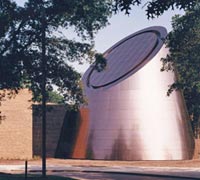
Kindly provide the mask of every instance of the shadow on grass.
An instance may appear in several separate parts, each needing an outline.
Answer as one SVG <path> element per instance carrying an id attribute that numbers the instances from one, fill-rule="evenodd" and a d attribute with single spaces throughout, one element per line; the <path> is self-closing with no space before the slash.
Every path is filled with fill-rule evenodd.
<path id="1" fill-rule="evenodd" d="M 0 173 L 0 180 L 25 180 L 25 175 L 23 174 L 14 174 L 4 173 Z M 45 179 L 46 180 L 76 180 L 71 178 L 66 177 L 62 177 L 50 175 L 46 175 L 48 176 Z M 38 175 L 31 175 L 29 174 L 27 178 L 27 180 L 44 180 L 44 178 L 42 176 Z"/>

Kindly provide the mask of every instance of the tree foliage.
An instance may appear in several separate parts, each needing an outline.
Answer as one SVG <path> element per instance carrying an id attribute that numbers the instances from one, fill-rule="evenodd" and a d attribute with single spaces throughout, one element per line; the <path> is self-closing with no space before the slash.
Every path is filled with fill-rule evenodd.
<path id="1" fill-rule="evenodd" d="M 63 96 L 54 91 L 50 91 L 49 93 L 48 91 L 48 97 L 47 95 L 48 99 L 47 97 L 47 102 L 59 104 L 64 104 L 65 102 L 65 100 Z"/>
<path id="2" fill-rule="evenodd" d="M 40 94 L 41 90 L 42 73 L 41 64 L 41 59 L 42 19 L 45 13 L 46 28 L 47 66 L 47 91 L 53 91 L 53 85 L 59 86 L 58 91 L 65 96 L 70 101 L 75 103 L 81 100 L 80 76 L 67 62 L 71 62 L 77 60 L 81 62 L 85 59 L 88 59 L 93 54 L 92 50 L 93 46 L 92 41 L 94 35 L 98 30 L 107 25 L 109 16 L 114 12 L 123 11 L 128 15 L 134 5 L 142 5 L 146 8 L 147 18 L 153 18 L 160 15 L 170 8 L 176 7 L 180 9 L 191 9 L 198 0 L 167 0 L 169 1 L 157 0 L 146 1 L 138 0 L 80 0 L 27 0 L 24 7 L 20 7 L 12 0 L 0 0 L 0 85 L 0 89 L 17 89 L 26 86 L 32 89 L 34 96 L 33 100 Z M 68 29 L 73 28 L 77 35 L 81 37 L 84 42 L 78 42 L 65 36 L 59 32 L 60 28 Z M 98 69 L 102 65 L 95 64 Z M 102 59 L 97 55 L 98 59 Z M 103 66 L 106 64 L 103 61 Z"/>
<path id="3" fill-rule="evenodd" d="M 47 91 L 46 96 L 47 96 L 46 98 L 46 102 L 49 103 L 61 104 L 65 104 L 65 100 L 64 96 L 60 94 L 56 91 Z M 43 96 L 39 95 L 36 100 L 37 102 L 41 102 L 42 101 L 42 97 Z"/>
<path id="4" fill-rule="evenodd" d="M 191 9 L 195 5 L 198 0 L 153 0 L 149 1 L 143 0 L 115 0 L 114 3 L 114 8 L 115 12 L 119 11 L 123 11 L 127 14 L 129 14 L 131 10 L 132 7 L 136 5 L 143 5 L 145 8 L 146 14 L 148 18 L 154 18 L 159 16 L 169 9 L 173 9 L 172 10 L 175 8 L 187 10 Z"/>
<path id="5" fill-rule="evenodd" d="M 162 70 L 173 70 L 177 71 L 178 75 L 178 80 L 173 84 L 171 86 L 168 92 L 169 95 L 173 90 L 179 89 L 183 90 L 184 95 L 189 114 L 193 122 L 193 125 L 196 136 L 198 132 L 197 129 L 198 123 L 200 116 L 200 8 L 198 4 L 193 10 L 189 11 L 183 16 L 177 15 L 173 17 L 173 24 L 172 22 L 173 30 L 168 34 L 167 44 L 170 49 L 170 53 L 165 60 L 163 58 L 163 66 Z"/>
<path id="6" fill-rule="evenodd" d="M 35 99 L 41 94 L 42 72 L 41 66 L 42 64 L 41 60 L 42 52 L 41 42 L 42 36 L 42 21 L 45 15 L 46 27 L 46 42 L 47 74 L 47 91 L 53 91 L 53 85 L 58 86 L 58 91 L 68 100 L 72 102 L 77 103 L 82 100 L 80 81 L 80 74 L 75 71 L 69 64 L 68 62 L 78 61 L 80 62 L 91 57 L 93 45 L 92 42 L 93 36 L 96 32 L 107 24 L 107 19 L 110 14 L 110 5 L 109 1 L 93 0 L 39 0 L 30 0 L 26 2 L 24 7 L 18 7 L 14 1 L 8 0 L 1 0 L 0 3 L 0 65 L 0 89 L 17 89 L 25 86 L 31 88 L 34 95 L 33 99 Z M 68 29 L 72 27 L 75 32 L 84 42 L 78 42 L 65 36 L 61 33 L 59 33 L 60 28 Z"/>

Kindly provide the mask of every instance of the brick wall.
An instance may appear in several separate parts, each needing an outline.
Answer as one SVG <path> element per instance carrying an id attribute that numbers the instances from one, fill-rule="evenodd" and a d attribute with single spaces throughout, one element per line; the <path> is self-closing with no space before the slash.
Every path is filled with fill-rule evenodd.
<path id="1" fill-rule="evenodd" d="M 66 106 L 62 105 L 48 105 L 47 108 L 46 130 L 46 148 L 47 152 L 46 153 L 47 157 L 53 157 L 55 156 L 55 152 L 57 147 L 60 136 L 60 134 L 64 119 L 67 110 Z M 36 156 L 41 156 L 41 151 L 42 151 L 41 147 L 42 133 L 42 123 L 41 110 L 41 106 L 37 105 L 33 105 L 33 155 Z"/>
<path id="2" fill-rule="evenodd" d="M 26 89 L 20 91 L 14 98 L 10 99 L 6 99 L 1 102 L 0 111 L 2 112 L 1 115 L 6 116 L 4 120 L 0 122 L 0 159 L 30 159 L 36 156 L 41 156 L 42 124 L 41 109 L 41 105 L 32 105 L 31 101 L 32 96 L 31 92 Z M 87 110 L 84 109 L 80 110 L 80 113 L 69 111 L 68 112 L 66 106 L 62 105 L 48 104 L 47 107 L 46 133 L 47 140 L 46 147 L 47 153 L 47 157 L 55 157 L 56 149 L 60 150 L 58 146 L 59 142 L 61 142 L 60 146 L 62 146 L 65 150 L 74 149 L 70 154 L 66 153 L 67 156 L 75 158 L 84 158 L 85 154 L 87 129 L 88 124 L 87 117 Z M 69 143 L 67 146 L 65 141 L 60 141 L 64 138 Z M 78 136 L 76 145 L 74 148 L 74 143 L 76 140 L 77 134 Z"/>
<path id="3" fill-rule="evenodd" d="M 31 100 L 32 96 L 31 92 L 26 89 L 19 91 L 19 95 L 18 93 L 14 98 L 10 99 L 6 99 L 6 100 L 1 102 L 0 111 L 2 112 L 1 114 L 5 116 L 5 119 L 1 121 L 0 126 L 0 158 L 3 159 L 31 159 L 32 157 L 32 117 L 31 102 L 28 100 Z"/>

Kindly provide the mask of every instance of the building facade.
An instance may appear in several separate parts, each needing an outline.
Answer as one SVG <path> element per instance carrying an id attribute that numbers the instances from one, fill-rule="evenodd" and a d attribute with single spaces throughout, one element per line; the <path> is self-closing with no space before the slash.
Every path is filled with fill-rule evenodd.
<path id="1" fill-rule="evenodd" d="M 176 91 L 167 97 L 167 91 L 169 87 L 176 79 L 176 75 L 172 72 L 161 72 L 162 63 L 160 59 L 166 56 L 168 51 L 163 44 L 165 38 L 167 34 L 166 29 L 162 27 L 150 27 L 135 33 L 127 37 L 116 44 L 103 54 L 107 61 L 107 66 L 103 71 L 99 72 L 92 66 L 88 69 L 84 75 L 83 80 L 85 92 L 88 100 L 89 116 L 89 130 L 87 151 L 90 153 L 88 158 L 95 159 L 120 160 L 174 160 L 191 159 L 194 151 L 194 142 L 187 112 L 182 95 L 180 91 Z"/>
<path id="2" fill-rule="evenodd" d="M 119 160 L 175 160 L 192 159 L 194 150 L 194 141 L 188 116 L 183 97 L 180 91 L 173 92 L 169 97 L 166 95 L 169 85 L 175 81 L 176 75 L 172 72 L 161 72 L 162 63 L 159 58 L 165 57 L 168 51 L 163 44 L 165 38 L 167 34 L 166 29 L 162 27 L 151 27 L 135 33 L 127 37 L 116 44 L 103 54 L 108 63 L 106 67 L 103 71 L 97 72 L 92 65 L 83 76 L 84 92 L 88 100 L 88 107 L 82 108 L 77 112 L 68 110 L 66 106 L 58 105 L 48 105 L 47 118 L 47 157 L 86 159 Z M 5 116 L 0 125 L 0 158 L 5 159 L 31 159 L 35 156 L 41 156 L 41 151 L 42 119 L 39 105 L 32 105 L 31 99 L 32 95 L 30 91 L 25 89 L 18 92 L 16 97 L 2 101 L 0 107 L 1 115 Z M 198 157 L 200 148 L 198 147 L 194 157 Z"/>
<path id="3" fill-rule="evenodd" d="M 0 124 L 0 159 L 29 159 L 41 157 L 42 151 L 42 127 L 41 106 L 32 103 L 32 94 L 28 89 L 20 90 L 18 94 L 12 98 L 5 98 L 1 103 L 0 108 L 1 116 L 4 117 Z M 46 137 L 46 153 L 47 157 L 68 158 L 76 157 L 77 158 L 81 158 L 85 156 L 85 143 L 88 120 L 88 114 L 87 109 L 83 108 L 78 111 L 69 110 L 65 105 L 47 104 Z"/>

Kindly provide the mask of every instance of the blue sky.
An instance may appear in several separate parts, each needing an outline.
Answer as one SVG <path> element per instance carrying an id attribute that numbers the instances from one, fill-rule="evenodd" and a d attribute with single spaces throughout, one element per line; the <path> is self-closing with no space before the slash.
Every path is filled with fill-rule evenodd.
<path id="1" fill-rule="evenodd" d="M 142 6 L 135 6 L 132 10 L 130 15 L 128 16 L 123 13 L 120 13 L 111 17 L 109 21 L 110 25 L 99 31 L 95 38 L 95 48 L 98 52 L 102 53 L 106 51 L 107 49 L 120 40 L 128 35 L 129 35 L 137 31 L 150 26 L 163 26 L 167 28 L 168 32 L 171 30 L 171 18 L 176 14 L 183 14 L 183 11 L 179 11 L 179 10 L 172 11 L 170 10 L 166 12 L 161 16 L 152 20 L 148 20 L 146 15 L 145 14 L 145 8 L 142 8 Z M 79 72 L 84 72 L 88 65 L 78 67 Z M 15 0 L 18 4 L 22 6 L 24 4 L 25 0 Z M 72 33 L 66 32 L 68 37 L 74 33 Z M 79 65 L 75 64 L 76 67 Z"/>
<path id="2" fill-rule="evenodd" d="M 167 28 L 168 32 L 171 31 L 171 18 L 176 14 L 180 14 L 184 12 L 178 11 L 179 10 L 173 11 L 168 11 L 163 15 L 158 18 L 148 20 L 146 15 L 145 14 L 145 10 L 140 7 L 134 7 L 134 8 L 129 16 L 125 15 L 122 13 L 115 15 L 110 19 L 110 25 L 100 31 L 99 32 L 96 37 L 95 41 L 97 50 L 103 52 L 115 43 L 121 39 L 137 31 L 150 26 L 163 26 Z"/>

